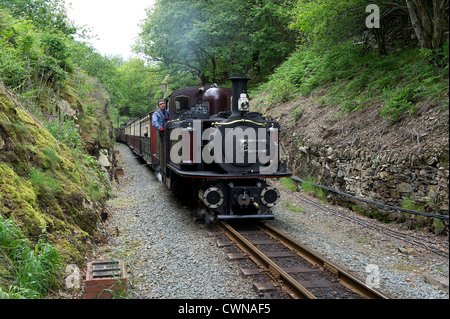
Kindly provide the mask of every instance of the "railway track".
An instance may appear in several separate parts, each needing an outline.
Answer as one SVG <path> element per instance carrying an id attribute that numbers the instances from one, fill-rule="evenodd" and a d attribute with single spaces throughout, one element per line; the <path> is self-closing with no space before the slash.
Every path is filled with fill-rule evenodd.
<path id="1" fill-rule="evenodd" d="M 241 223 L 231 224 L 222 221 L 216 226 L 243 252 L 230 254 L 229 259 L 242 258 L 250 258 L 259 268 L 240 268 L 245 275 L 256 275 L 264 273 L 270 278 L 272 282 L 256 282 L 255 287 L 259 290 L 280 288 L 293 298 L 304 299 L 388 299 L 388 296 L 367 286 L 365 282 L 351 274 L 346 270 L 332 263 L 274 227 L 266 223 L 248 225 Z M 219 246 L 231 245 L 222 241 Z"/>
<path id="2" fill-rule="evenodd" d="M 379 223 L 349 215 L 316 202 L 307 197 L 297 193 L 291 192 L 281 189 L 282 192 L 288 193 L 298 199 L 305 204 L 328 213 L 350 221 L 365 228 L 374 230 L 396 239 L 420 248 L 427 250 L 440 256 L 448 258 L 449 256 L 449 249 L 448 244 L 442 247 L 442 243 L 434 242 L 426 238 L 420 236 L 394 230 L 384 226 Z"/>

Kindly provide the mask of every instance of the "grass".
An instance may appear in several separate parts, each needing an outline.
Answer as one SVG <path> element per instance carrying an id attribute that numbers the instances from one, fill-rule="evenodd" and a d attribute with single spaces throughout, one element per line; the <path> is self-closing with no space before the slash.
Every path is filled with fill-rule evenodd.
<path id="1" fill-rule="evenodd" d="M 46 166 L 52 169 L 57 169 L 59 164 L 62 160 L 61 159 L 57 154 L 55 150 L 51 147 L 48 147 L 43 150 L 43 152 L 45 161 L 50 165 Z"/>
<path id="2" fill-rule="evenodd" d="M 443 109 L 448 108 L 448 41 L 439 55 L 432 51 L 417 48 L 413 49 L 405 49 L 400 52 L 393 52 L 385 56 L 380 56 L 375 53 L 365 53 L 362 48 L 349 43 L 343 43 L 334 46 L 325 51 L 319 52 L 311 48 L 301 48 L 292 54 L 290 58 L 278 68 L 268 81 L 255 90 L 255 94 L 264 92 L 267 97 L 268 107 L 277 103 L 289 101 L 297 96 L 309 96 L 322 91 L 319 105 L 338 105 L 343 113 L 350 113 L 370 105 L 381 105 L 380 115 L 389 121 L 398 122 L 405 116 L 414 114 L 419 104 L 427 101 L 432 102 Z"/>
<path id="3" fill-rule="evenodd" d="M 39 194 L 53 194 L 57 193 L 60 189 L 60 185 L 58 181 L 51 176 L 50 172 L 44 172 L 35 168 L 31 168 L 30 181 L 33 187 L 37 190 Z"/>
<path id="4" fill-rule="evenodd" d="M 287 201 L 285 203 L 285 207 L 287 207 L 290 211 L 297 212 L 304 212 L 305 210 L 300 206 L 293 205 L 291 202 Z"/>
<path id="5" fill-rule="evenodd" d="M 95 200 L 101 200 L 105 195 L 105 194 L 101 186 L 98 184 L 94 182 L 90 182 L 86 187 L 86 190 L 91 198 Z"/>
<path id="6" fill-rule="evenodd" d="M 313 181 L 312 177 L 308 176 L 303 182 L 301 185 L 302 190 L 309 194 L 317 197 L 323 201 L 323 203 L 327 201 L 326 197 L 327 197 L 326 191 L 322 189 L 315 186 L 313 185 L 317 184 Z M 290 178 L 288 177 L 284 177 L 286 178 L 281 178 L 280 181 L 281 185 L 290 190 L 291 191 L 296 192 L 297 190 L 297 183 Z M 286 207 L 295 209 L 293 210 L 295 211 L 299 211 L 301 210 L 296 210 L 295 206 L 289 206 L 285 203 Z"/>
<path id="7" fill-rule="evenodd" d="M 110 287 L 110 289 L 106 289 L 101 292 L 100 292 L 98 296 L 102 296 L 100 295 L 105 292 L 109 292 L 111 295 L 113 300 L 114 299 L 129 299 L 129 294 L 127 294 L 127 290 L 120 279 L 120 277 L 117 277 L 117 283 Z"/>
<path id="8" fill-rule="evenodd" d="M 328 201 L 327 200 L 326 198 L 327 196 L 326 192 L 322 189 L 315 186 L 317 183 L 313 181 L 312 177 L 308 176 L 303 182 L 301 185 L 302 189 L 307 193 L 317 197 L 323 201 L 324 202 Z"/>
<path id="9" fill-rule="evenodd" d="M 405 209 L 411 210 L 418 211 L 419 209 L 416 205 L 414 201 L 410 198 L 405 198 L 402 203 L 401 207 Z"/>
<path id="10" fill-rule="evenodd" d="M 23 235 L 11 218 L 5 220 L 0 214 L 0 274 L 2 274 L 0 284 L 0 299 L 34 299 L 42 297 L 51 288 L 57 285 L 60 268 L 60 259 L 58 251 L 51 245 L 45 242 L 41 237 L 36 244 L 31 245 L 28 239 L 23 237 Z"/>
<path id="11" fill-rule="evenodd" d="M 292 191 L 297 191 L 297 184 L 293 180 L 288 177 L 285 177 L 280 179 L 280 183 L 286 188 Z"/>
<path id="12" fill-rule="evenodd" d="M 433 218 L 433 224 L 435 231 L 435 233 L 440 234 L 445 229 L 445 225 L 443 221 L 442 220 L 437 218 Z"/>

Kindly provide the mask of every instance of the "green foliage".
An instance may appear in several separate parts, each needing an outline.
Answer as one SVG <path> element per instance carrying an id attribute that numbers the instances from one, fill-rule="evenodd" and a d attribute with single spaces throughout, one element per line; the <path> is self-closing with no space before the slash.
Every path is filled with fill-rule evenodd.
<path id="1" fill-rule="evenodd" d="M 94 157 L 87 155 L 83 156 L 85 157 L 86 161 L 91 168 L 97 168 L 98 163 L 96 161 Z"/>
<path id="2" fill-rule="evenodd" d="M 35 20 L 27 20 L 19 14 L 14 16 L 9 13 L 0 6 L 0 50 L 0 73 L 1 79 L 7 86 L 18 90 L 23 93 L 33 90 L 42 90 L 43 85 L 65 80 L 68 74 L 73 68 L 67 44 L 71 40 L 64 35 L 57 34 L 55 29 L 50 29 L 47 31 L 37 30 Z M 16 1 L 8 1 L 11 4 Z"/>
<path id="3" fill-rule="evenodd" d="M 300 206 L 293 205 L 293 204 L 288 201 L 285 202 L 285 207 L 287 207 L 290 211 L 297 212 L 304 212 L 305 210 Z"/>
<path id="4" fill-rule="evenodd" d="M 31 289 L 26 288 L 22 288 L 14 285 L 10 285 L 8 289 L 9 290 L 3 291 L 1 287 L 0 288 L 0 299 L 39 299 L 40 297 L 39 293 Z"/>
<path id="5" fill-rule="evenodd" d="M 443 232 L 444 229 L 445 231 L 445 224 L 442 220 L 437 218 L 433 218 L 433 222 L 434 232 L 437 234 L 439 234 Z"/>
<path id="6" fill-rule="evenodd" d="M 69 55 L 66 45 L 62 38 L 53 34 L 45 33 L 41 35 L 41 45 L 44 53 L 49 56 L 61 61 L 63 64 Z"/>
<path id="7" fill-rule="evenodd" d="M 187 79 L 193 84 L 225 83 L 230 75 L 249 73 L 257 80 L 269 74 L 277 64 L 281 62 L 295 47 L 294 31 L 288 29 L 288 13 L 292 5 L 293 1 L 250 0 L 244 1 L 234 0 L 225 2 L 220 0 L 208 1 L 186 1 L 180 0 L 174 1 L 160 0 L 155 3 L 154 10 L 149 11 L 136 46 L 136 50 L 148 56 L 152 61 L 159 62 L 163 68 L 167 70 L 175 87 L 184 86 L 178 79 Z"/>
<path id="8" fill-rule="evenodd" d="M 364 22 L 368 14 L 364 11 L 369 2 L 362 0 L 334 0 L 336 1 L 320 0 L 313 1 L 305 0 L 295 1 L 295 6 L 290 12 L 290 27 L 301 32 L 304 40 L 311 44 L 316 44 L 325 45 L 348 39 L 349 34 L 354 35 L 366 31 Z M 377 3 L 378 1 L 374 0 L 372 3 Z M 384 6 L 380 4 L 382 11 Z"/>
<path id="9" fill-rule="evenodd" d="M 131 60 L 121 65 L 117 68 L 119 74 L 119 78 L 122 84 L 121 89 L 121 99 L 119 100 L 119 104 L 122 110 L 128 109 L 128 115 L 132 117 L 138 116 L 145 112 L 152 110 L 156 107 L 158 99 L 163 97 L 163 93 L 160 88 L 161 83 L 163 82 L 162 73 L 156 68 L 147 66 L 143 60 L 137 59 L 131 59 Z"/>
<path id="10" fill-rule="evenodd" d="M 34 168 L 30 168 L 30 181 L 32 185 L 37 191 L 38 194 L 54 194 L 60 190 L 60 185 L 58 181 L 51 175 L 51 172 L 45 172 L 38 170 Z"/>
<path id="11" fill-rule="evenodd" d="M 15 87 L 19 86 L 26 77 L 28 72 L 27 60 L 35 56 L 36 46 L 32 45 L 33 40 L 36 35 L 32 27 L 28 22 L 21 20 L 16 20 L 0 8 L 0 75 L 2 80 L 7 84 Z"/>
<path id="12" fill-rule="evenodd" d="M 5 265 L 11 277 L 5 277 L 6 281 L 0 282 L 0 299 L 32 299 L 39 298 L 48 292 L 48 290 L 55 287 L 57 283 L 57 279 L 60 272 L 60 259 L 58 251 L 49 243 L 45 243 L 42 236 L 34 246 L 30 244 L 29 240 L 25 238 L 12 219 L 5 219 L 0 214 L 0 265 Z M 9 282 L 7 290 L 2 288 Z M 45 227 L 41 233 L 45 236 Z"/>
<path id="13" fill-rule="evenodd" d="M 95 171 L 97 176 L 102 180 L 104 179 L 105 175 L 103 171 L 100 167 L 98 162 L 96 161 L 94 157 L 87 155 L 85 155 L 85 158 L 90 168 Z M 102 193 L 103 192 L 97 193 L 98 189 L 99 191 L 99 186 L 93 183 L 92 182 L 89 186 L 88 184 L 88 189 L 93 191 L 93 193 L 98 194 Z M 93 196 L 96 197 L 98 196 Z"/>
<path id="14" fill-rule="evenodd" d="M 405 198 L 402 203 L 401 207 L 405 209 L 417 211 L 418 209 L 414 201 L 410 198 Z"/>
<path id="15" fill-rule="evenodd" d="M 59 14 L 65 15 L 64 8 L 57 5 L 65 2 L 58 0 L 12 0 L 0 2 L 0 127 L 3 137 L 8 137 L 8 152 L 0 152 L 0 213 L 16 221 L 25 235 L 17 235 L 20 240 L 10 245 L 18 248 L 11 250 L 0 243 L 0 298 L 39 298 L 48 290 L 56 287 L 56 271 L 50 275 L 52 267 L 59 263 L 56 249 L 40 240 L 25 247 L 23 236 L 38 236 L 42 228 L 48 225 L 48 233 L 44 237 L 54 239 L 64 262 L 70 261 L 82 265 L 87 250 L 85 238 L 93 233 L 97 224 L 97 214 L 85 207 L 84 202 L 103 201 L 109 194 L 104 172 L 97 167 L 92 169 L 84 157 L 85 145 L 105 147 L 110 146 L 109 130 L 111 124 L 108 112 L 109 93 L 119 102 L 124 88 L 117 68 L 123 64 L 116 59 L 104 58 L 90 47 L 82 54 L 73 49 L 88 46 L 76 42 L 71 36 L 70 24 L 60 24 Z M 46 126 L 47 130 L 42 127 L 10 97 L 4 86 L 11 92 L 16 99 Z M 81 63 L 94 73 L 97 67 L 103 72 L 96 72 L 104 82 L 92 79 L 80 67 Z M 61 109 L 67 102 L 77 115 L 76 122 Z M 82 139 L 79 128 L 86 127 L 88 122 L 88 129 Z M 55 114 L 48 118 L 43 114 Z M 109 89 L 107 94 L 103 85 Z M 52 135 L 62 142 L 57 142 Z"/>
<path id="16" fill-rule="evenodd" d="M 416 106 L 413 102 L 413 89 L 410 85 L 406 87 L 401 87 L 389 92 L 385 105 L 382 110 L 381 113 L 382 116 L 387 118 L 393 122 L 397 122 L 401 120 L 403 114 L 412 114 L 415 112 Z"/>
<path id="17" fill-rule="evenodd" d="M 122 63 L 122 59 L 109 58 L 100 54 L 91 46 L 85 43 L 79 42 L 73 42 L 70 47 L 72 59 L 77 62 L 77 64 L 83 72 L 92 77 L 96 78 L 107 91 L 110 97 L 112 104 L 117 104 L 120 102 L 122 85 L 120 79 L 119 73 L 117 69 Z"/>
<path id="18" fill-rule="evenodd" d="M 88 115 L 94 115 L 94 112 L 89 108 L 93 105 L 89 99 L 89 95 L 92 90 L 97 90 L 102 91 L 97 88 L 99 82 L 107 92 L 111 107 L 112 122 L 115 124 L 121 122 L 120 117 L 130 118 L 135 117 L 145 112 L 155 108 L 158 99 L 163 97 L 163 92 L 159 89 L 165 75 L 158 67 L 152 66 L 139 59 L 132 59 L 129 61 L 124 61 L 119 57 L 110 57 L 102 56 L 91 47 L 83 43 L 74 43 L 71 48 L 73 60 L 74 58 L 83 71 L 74 73 L 74 85 L 81 99 L 87 101 L 88 111 Z"/>
<path id="19" fill-rule="evenodd" d="M 91 198 L 94 200 L 98 201 L 106 196 L 102 189 L 97 183 L 91 182 L 86 186 L 86 190 Z"/>
<path id="20" fill-rule="evenodd" d="M 313 180 L 311 176 L 308 176 L 303 182 L 301 185 L 302 189 L 307 193 L 311 194 L 317 197 L 323 201 L 323 202 L 327 202 L 326 196 L 326 192 L 322 189 L 318 187 L 315 186 L 316 184 Z"/>
<path id="21" fill-rule="evenodd" d="M 45 126 L 54 137 L 64 143 L 68 146 L 72 148 L 79 148 L 83 146 L 83 140 L 75 124 L 74 120 L 66 120 L 60 121 L 58 117 L 57 118 L 55 114 L 47 117 L 47 121 L 43 122 Z"/>
<path id="22" fill-rule="evenodd" d="M 51 147 L 46 147 L 48 148 L 44 148 L 43 152 L 46 160 L 48 161 L 50 167 L 53 168 L 57 168 L 60 162 L 61 162 L 61 158 L 57 155 L 56 151 Z"/>
<path id="23" fill-rule="evenodd" d="M 0 4 L 0 9 L 2 8 L 10 10 L 15 16 L 32 21 L 38 27 L 48 31 L 60 33 L 66 35 L 70 35 L 75 33 L 76 29 L 68 18 L 65 7 L 65 3 L 64 0 L 3 0 Z"/>
<path id="24" fill-rule="evenodd" d="M 418 49 L 412 49 L 387 56 L 380 56 L 376 54 L 368 54 L 364 55 L 361 47 L 355 45 L 351 42 L 336 45 L 325 51 L 319 51 L 314 48 L 301 48 L 297 51 L 270 76 L 269 81 L 258 88 L 257 92 L 264 92 L 270 106 L 280 102 L 287 101 L 298 95 L 306 96 L 314 94 L 325 89 L 326 94 L 321 97 L 320 103 L 324 105 L 339 105 L 343 112 L 353 112 L 361 108 L 378 103 L 384 105 L 380 115 L 394 122 L 400 121 L 405 115 L 414 113 L 419 103 L 423 101 L 432 101 L 444 108 L 448 108 L 448 78 L 446 74 L 448 67 L 448 59 L 443 55 L 438 56 L 428 50 Z"/>
<path id="25" fill-rule="evenodd" d="M 14 122 L 16 123 L 12 123 L 12 125 L 11 125 L 15 131 L 19 132 L 17 133 L 20 134 L 24 135 L 27 134 L 29 132 L 27 128 L 23 124 L 19 122 Z"/>
<path id="26" fill-rule="evenodd" d="M 292 178 L 285 177 L 283 178 L 281 178 L 280 181 L 283 186 L 292 191 L 296 191 L 297 190 L 297 186 L 296 182 L 291 179 Z"/>

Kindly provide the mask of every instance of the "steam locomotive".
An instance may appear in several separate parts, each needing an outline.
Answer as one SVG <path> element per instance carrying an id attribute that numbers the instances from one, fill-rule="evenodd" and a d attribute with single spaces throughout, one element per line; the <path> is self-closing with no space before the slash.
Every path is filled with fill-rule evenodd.
<path id="1" fill-rule="evenodd" d="M 231 77 L 232 89 L 214 85 L 185 88 L 174 91 L 165 99 L 169 115 L 163 135 L 153 127 L 151 119 L 154 111 L 148 112 L 133 120 L 126 122 L 123 127 L 116 129 L 116 137 L 117 141 L 126 143 L 137 155 L 141 156 L 152 169 L 160 173 L 164 184 L 177 195 L 182 195 L 196 199 L 210 215 L 220 220 L 239 219 L 258 219 L 265 220 L 274 218 L 272 209 L 280 199 L 279 191 L 274 187 L 266 183 L 266 179 L 285 177 L 293 175 L 286 168 L 286 161 L 280 162 L 278 150 L 278 138 L 280 126 L 276 121 L 266 119 L 259 112 L 250 112 L 247 91 L 248 77 Z M 144 135 L 147 126 L 149 134 Z"/>

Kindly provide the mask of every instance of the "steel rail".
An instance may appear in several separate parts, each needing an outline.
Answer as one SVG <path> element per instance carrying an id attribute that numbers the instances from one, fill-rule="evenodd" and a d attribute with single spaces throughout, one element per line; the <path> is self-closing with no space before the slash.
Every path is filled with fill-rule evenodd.
<path id="1" fill-rule="evenodd" d="M 331 274 L 340 280 L 342 284 L 351 290 L 369 299 L 390 299 L 389 296 L 377 290 L 366 285 L 364 281 L 351 274 L 347 271 L 326 259 L 322 256 L 314 252 L 282 231 L 267 223 L 262 223 L 259 227 L 271 236 L 280 240 L 283 244 L 296 252 L 296 253 L 310 262 L 319 266 L 322 270 Z"/>
<path id="2" fill-rule="evenodd" d="M 260 265 L 273 275 L 274 271 L 278 280 L 282 286 L 293 298 L 300 299 L 317 299 L 313 294 L 294 279 L 285 271 L 271 260 L 250 242 L 240 234 L 227 223 L 221 220 L 218 225 L 243 251 L 247 253 L 254 262 Z"/>
<path id="3" fill-rule="evenodd" d="M 448 247 L 446 247 L 446 250 L 434 247 L 440 245 L 427 239 L 416 236 L 411 235 L 401 232 L 393 230 L 381 225 L 378 225 L 371 221 L 367 221 L 356 217 L 345 214 L 336 210 L 322 205 L 317 203 L 310 199 L 300 194 L 286 191 L 282 189 L 285 193 L 288 193 L 299 199 L 309 205 L 311 205 L 322 210 L 322 211 L 330 213 L 334 215 L 348 220 L 359 225 L 384 233 L 386 235 L 408 243 L 425 249 L 438 255 L 444 257 L 449 257 Z"/>

